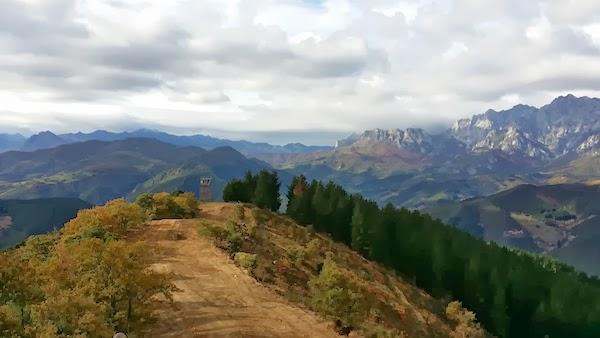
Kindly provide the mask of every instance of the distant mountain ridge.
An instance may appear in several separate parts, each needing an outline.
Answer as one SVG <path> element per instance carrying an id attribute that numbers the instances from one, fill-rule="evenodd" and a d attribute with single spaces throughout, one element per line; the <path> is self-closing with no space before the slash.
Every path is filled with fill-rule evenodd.
<path id="1" fill-rule="evenodd" d="M 446 133 L 434 135 L 417 128 L 383 130 L 383 129 L 368 130 L 359 135 L 354 135 L 347 139 L 336 142 L 336 149 L 351 147 L 355 149 L 382 143 L 392 144 L 411 155 L 423 155 L 432 157 L 431 164 L 438 164 L 441 157 L 462 156 L 472 153 L 483 153 L 496 150 L 517 158 L 530 159 L 540 164 L 571 154 L 584 155 L 590 153 L 596 154 L 600 148 L 600 99 L 569 95 L 556 98 L 551 103 L 540 108 L 522 105 L 518 105 L 508 110 L 498 112 L 491 110 L 471 118 L 458 120 Z"/>
<path id="2" fill-rule="evenodd" d="M 457 121 L 450 130 L 450 134 L 471 147 L 473 151 L 484 151 L 488 149 L 500 149 L 504 151 L 523 154 L 529 157 L 544 160 L 555 158 L 575 152 L 584 152 L 592 150 L 597 150 L 600 143 L 600 98 L 576 97 L 570 94 L 555 99 L 551 103 L 540 108 L 518 105 L 508 110 L 498 112 L 490 110 L 485 113 Z"/>
<path id="3" fill-rule="evenodd" d="M 200 134 L 187 136 L 175 135 L 155 130 L 144 129 L 140 129 L 129 132 L 111 132 L 103 130 L 99 130 L 89 133 L 82 133 L 82 132 L 62 134 L 55 134 L 49 131 L 44 131 L 27 138 L 19 134 L 15 135 L 4 134 L 0 134 L 0 152 L 4 151 L 13 150 L 33 151 L 43 149 L 53 148 L 59 145 L 73 143 L 89 141 L 114 141 L 132 138 L 149 138 L 180 146 L 195 146 L 207 149 L 211 149 L 219 147 L 228 146 L 233 148 L 246 155 L 277 154 L 287 154 L 311 152 L 326 150 L 332 148 L 325 146 L 309 146 L 299 143 L 292 143 L 284 145 L 273 145 L 268 143 L 252 142 L 241 140 L 232 140 L 217 138 Z"/>
<path id="4" fill-rule="evenodd" d="M 54 148 L 25 152 L 10 151 L 0 154 L 0 199 L 27 199 L 47 197 L 74 197 L 96 204 L 120 197 L 135 197 L 136 194 L 154 190 L 157 186 L 166 191 L 183 190 L 198 192 L 199 176 L 209 175 L 214 177 L 214 193 L 216 198 L 220 197 L 223 182 L 242 175 L 248 170 L 254 172 L 264 168 L 271 168 L 268 164 L 259 160 L 247 158 L 231 147 L 220 147 L 209 150 L 191 146 L 178 146 L 153 139 L 143 138 L 129 138 L 124 140 L 110 141 L 89 141 L 62 145 Z"/>
<path id="5" fill-rule="evenodd" d="M 333 179 L 352 191 L 361 192 L 381 203 L 390 203 L 415 208 L 422 208 L 438 200 L 459 200 L 476 196 L 487 195 L 525 183 L 541 184 L 586 182 L 600 179 L 600 99 L 567 95 L 556 98 L 550 103 L 539 108 L 523 105 L 517 105 L 505 111 L 490 110 L 467 119 L 459 120 L 445 132 L 433 135 L 420 128 L 396 129 L 372 129 L 338 141 L 332 150 L 290 156 L 276 165 L 280 168 L 299 174 L 305 172 L 312 179 Z"/>

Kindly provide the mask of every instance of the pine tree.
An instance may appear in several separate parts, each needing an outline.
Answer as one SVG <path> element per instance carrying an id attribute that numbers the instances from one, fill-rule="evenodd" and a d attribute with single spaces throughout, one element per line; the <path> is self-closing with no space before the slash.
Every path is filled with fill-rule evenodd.
<path id="1" fill-rule="evenodd" d="M 253 203 L 260 208 L 269 209 L 273 211 L 278 211 L 281 205 L 281 200 L 279 195 L 280 183 L 277 174 L 274 172 L 270 172 L 263 170 L 257 175 L 256 184 L 256 188 L 253 199 Z"/>

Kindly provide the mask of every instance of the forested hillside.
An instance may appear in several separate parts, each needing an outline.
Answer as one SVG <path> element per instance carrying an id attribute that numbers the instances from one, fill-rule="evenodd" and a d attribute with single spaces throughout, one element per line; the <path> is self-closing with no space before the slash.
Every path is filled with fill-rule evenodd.
<path id="1" fill-rule="evenodd" d="M 104 206 L 82 211 L 59 232 L 31 237 L 17 248 L 0 253 L 0 337 L 109 337 L 119 331 L 136 334 L 152 319 L 152 314 L 161 299 L 168 300 L 176 289 L 172 283 L 170 275 L 150 269 L 150 262 L 156 252 L 143 242 L 129 243 L 125 240 L 133 232 L 142 231 L 149 215 L 142 207 L 122 200 L 114 200 Z"/>
<path id="2" fill-rule="evenodd" d="M 287 214 L 301 224 L 310 225 L 317 231 L 329 233 L 333 238 L 347 244 L 365 256 L 395 270 L 435 296 L 460 300 L 468 308 L 476 312 L 477 317 L 490 332 L 501 337 L 600 337 L 600 282 L 576 271 L 570 267 L 545 258 L 511 250 L 492 243 L 482 241 L 419 212 L 396 208 L 390 205 L 381 208 L 375 203 L 347 193 L 340 187 L 332 183 L 325 185 L 317 181 L 308 182 L 302 175 L 295 178 L 287 193 L 288 201 Z"/>
<path id="3" fill-rule="evenodd" d="M 523 185 L 488 196 L 470 199 L 459 202 L 444 202 L 426 210 L 433 215 L 462 230 L 467 231 L 477 237 L 504 245 L 555 257 L 589 274 L 600 275 L 598 243 L 600 236 L 600 204 L 600 186 L 588 184 L 559 184 L 541 186 Z"/>

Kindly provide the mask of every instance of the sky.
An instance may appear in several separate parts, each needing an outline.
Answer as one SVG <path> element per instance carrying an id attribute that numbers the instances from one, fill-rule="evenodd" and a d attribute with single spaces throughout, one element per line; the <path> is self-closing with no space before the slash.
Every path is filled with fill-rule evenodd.
<path id="1" fill-rule="evenodd" d="M 51 130 L 58 133 L 102 129 L 117 131 L 150 128 L 181 134 L 207 133 L 214 136 L 280 143 L 332 144 L 335 140 L 363 129 L 421 127 L 433 130 L 443 128 L 456 119 L 492 109 L 505 109 L 519 103 L 540 106 L 565 93 L 600 97 L 600 0 L 414 0 L 277 0 L 1 0 L 0 5 L 0 132 L 23 133 Z"/>

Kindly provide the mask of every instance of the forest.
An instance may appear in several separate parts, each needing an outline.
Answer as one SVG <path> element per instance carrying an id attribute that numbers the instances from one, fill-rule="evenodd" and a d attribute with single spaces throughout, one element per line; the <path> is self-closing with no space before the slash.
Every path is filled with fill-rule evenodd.
<path id="1" fill-rule="evenodd" d="M 419 212 L 395 207 L 390 204 L 380 207 L 374 202 L 357 195 L 351 194 L 332 182 L 325 184 L 318 181 L 308 182 L 304 176 L 296 176 L 288 189 L 286 214 L 301 224 L 313 227 L 316 231 L 329 234 L 332 238 L 346 244 L 364 256 L 389 268 L 437 298 L 461 301 L 465 307 L 475 312 L 478 320 L 491 333 L 500 337 L 600 337 L 600 281 L 546 257 L 533 255 L 480 240 Z M 244 181 L 235 181 L 224 190 L 231 196 L 246 191 L 246 201 L 252 201 L 252 192 L 244 182 L 253 182 L 257 177 L 248 174 Z M 271 200 L 277 199 L 278 192 L 272 192 Z"/>
<path id="2" fill-rule="evenodd" d="M 44 235 L 33 236 L 15 248 L 0 252 L 0 337 L 110 337 L 116 332 L 124 332 L 131 336 L 140 336 L 143 330 L 153 319 L 154 310 L 172 299 L 173 292 L 177 291 L 171 274 L 158 272 L 150 268 L 153 257 L 157 252 L 143 241 L 129 241 L 129 237 L 142 230 L 150 219 L 171 218 L 190 218 L 195 216 L 198 203 L 193 194 L 176 192 L 141 195 L 135 203 L 130 203 L 122 199 L 112 200 L 105 205 L 81 211 L 59 231 Z"/>

